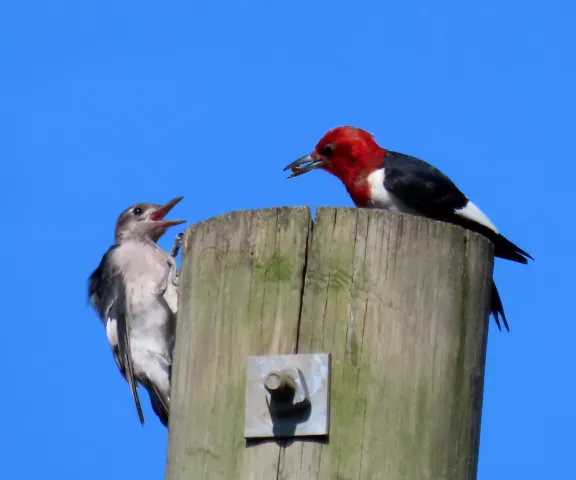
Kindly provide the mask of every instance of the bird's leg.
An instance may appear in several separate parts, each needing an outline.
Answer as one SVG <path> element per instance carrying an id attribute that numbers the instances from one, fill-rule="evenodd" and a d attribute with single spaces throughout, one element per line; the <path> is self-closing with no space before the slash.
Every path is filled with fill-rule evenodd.
<path id="1" fill-rule="evenodd" d="M 167 264 L 165 272 L 162 279 L 157 288 L 157 293 L 159 296 L 163 296 L 167 289 L 171 266 L 169 261 L 167 261 Z"/>
<path id="2" fill-rule="evenodd" d="M 178 287 L 179 283 L 179 274 L 178 269 L 176 263 L 173 259 L 175 259 L 182 245 L 183 239 L 183 232 L 179 232 L 176 236 L 173 247 L 171 252 L 172 260 L 171 264 L 169 268 L 169 276 L 171 272 L 171 281 L 174 286 Z"/>
<path id="3" fill-rule="evenodd" d="M 174 257 L 170 257 L 169 261 L 169 265 L 168 274 L 170 278 L 170 280 L 175 287 L 179 287 L 179 274 L 177 265 Z"/>
<path id="4" fill-rule="evenodd" d="M 174 257 L 170 256 L 167 260 L 166 270 L 157 290 L 157 294 L 161 296 L 165 293 L 168 287 L 168 283 L 171 282 L 174 286 L 178 287 L 179 283 L 178 269 Z"/>
<path id="5" fill-rule="evenodd" d="M 178 287 L 179 283 L 178 270 L 175 260 L 176 255 L 177 256 L 182 244 L 183 236 L 183 231 L 176 236 L 171 252 L 170 256 L 167 260 L 167 265 L 165 273 L 161 282 L 158 287 L 158 293 L 160 296 L 164 294 L 167 289 L 169 280 L 174 286 Z"/>

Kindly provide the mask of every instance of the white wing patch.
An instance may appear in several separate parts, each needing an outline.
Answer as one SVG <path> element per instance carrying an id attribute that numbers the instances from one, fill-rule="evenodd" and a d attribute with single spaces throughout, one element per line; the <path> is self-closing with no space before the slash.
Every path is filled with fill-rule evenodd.
<path id="1" fill-rule="evenodd" d="M 385 173 L 385 169 L 380 169 L 371 173 L 367 178 L 370 189 L 370 193 L 371 199 L 370 203 L 372 207 L 417 215 L 422 214 L 407 205 L 395 195 L 388 191 L 384 188 Z M 499 233 L 498 229 L 484 213 L 472 202 L 469 199 L 467 205 L 461 209 L 455 210 L 455 214 L 461 217 L 472 221 L 484 226 L 497 233 Z"/>
<path id="2" fill-rule="evenodd" d="M 499 233 L 497 228 L 483 212 L 472 202 L 469 199 L 467 205 L 461 209 L 455 210 L 455 214 L 463 218 L 470 220 L 486 227 L 490 229 L 496 233 Z"/>
<path id="3" fill-rule="evenodd" d="M 106 332 L 108 340 L 110 344 L 113 348 L 117 346 L 118 346 L 118 337 L 116 319 L 110 318 L 109 317 L 106 323 Z"/>

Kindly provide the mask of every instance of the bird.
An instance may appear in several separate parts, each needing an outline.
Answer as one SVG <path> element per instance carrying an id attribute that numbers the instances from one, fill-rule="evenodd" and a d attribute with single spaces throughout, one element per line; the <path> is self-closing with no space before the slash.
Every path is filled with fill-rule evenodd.
<path id="1" fill-rule="evenodd" d="M 125 209 L 118 217 L 115 228 L 115 242 L 102 257 L 99 265 L 88 278 L 88 298 L 104 326 L 117 366 L 130 388 L 140 422 L 144 426 L 144 417 L 137 389 L 140 383 L 148 392 L 153 410 L 163 425 L 168 428 L 170 397 L 170 379 L 177 313 L 178 291 L 178 270 L 175 259 L 182 237 L 178 234 L 172 256 L 158 246 L 157 242 L 169 227 L 181 224 L 186 220 L 168 220 L 163 217 L 184 197 L 177 197 L 162 205 L 151 203 L 137 203 Z"/>
<path id="2" fill-rule="evenodd" d="M 340 179 L 356 206 L 360 208 L 376 208 L 422 216 L 436 220 L 458 225 L 485 236 L 494 244 L 494 256 L 526 265 L 529 259 L 534 260 L 532 256 L 502 235 L 491 220 L 460 190 L 452 180 L 438 169 L 425 161 L 415 157 L 382 148 L 371 133 L 353 126 L 340 126 L 330 130 L 320 139 L 313 152 L 296 160 L 285 167 L 283 171 L 292 170 L 289 179 L 317 169 L 326 171 Z M 500 317 L 507 331 L 510 330 L 498 290 L 493 279 L 490 309 L 499 330 L 501 330 Z"/>

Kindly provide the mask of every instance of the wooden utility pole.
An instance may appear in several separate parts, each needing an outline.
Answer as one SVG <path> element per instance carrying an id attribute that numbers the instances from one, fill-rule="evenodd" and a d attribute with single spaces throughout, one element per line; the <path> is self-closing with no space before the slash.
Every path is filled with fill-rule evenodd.
<path id="1" fill-rule="evenodd" d="M 232 212 L 191 226 L 185 233 L 181 274 L 179 314 L 173 376 L 166 480 L 332 480 L 374 479 L 397 480 L 472 480 L 476 478 L 493 253 L 492 245 L 483 237 L 455 226 L 418 217 L 375 210 L 344 208 L 319 208 L 313 224 L 308 208 L 275 208 Z M 247 441 L 244 437 L 246 367 L 248 356 L 327 352 L 331 355 L 329 436 Z"/>

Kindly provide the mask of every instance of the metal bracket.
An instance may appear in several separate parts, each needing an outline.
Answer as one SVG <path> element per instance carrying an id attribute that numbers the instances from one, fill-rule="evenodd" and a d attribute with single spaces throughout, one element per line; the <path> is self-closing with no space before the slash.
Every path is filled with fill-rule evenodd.
<path id="1" fill-rule="evenodd" d="M 329 430 L 329 402 L 330 354 L 304 354 L 248 357 L 247 366 L 245 422 L 244 438 L 289 437 L 327 435 Z"/>

